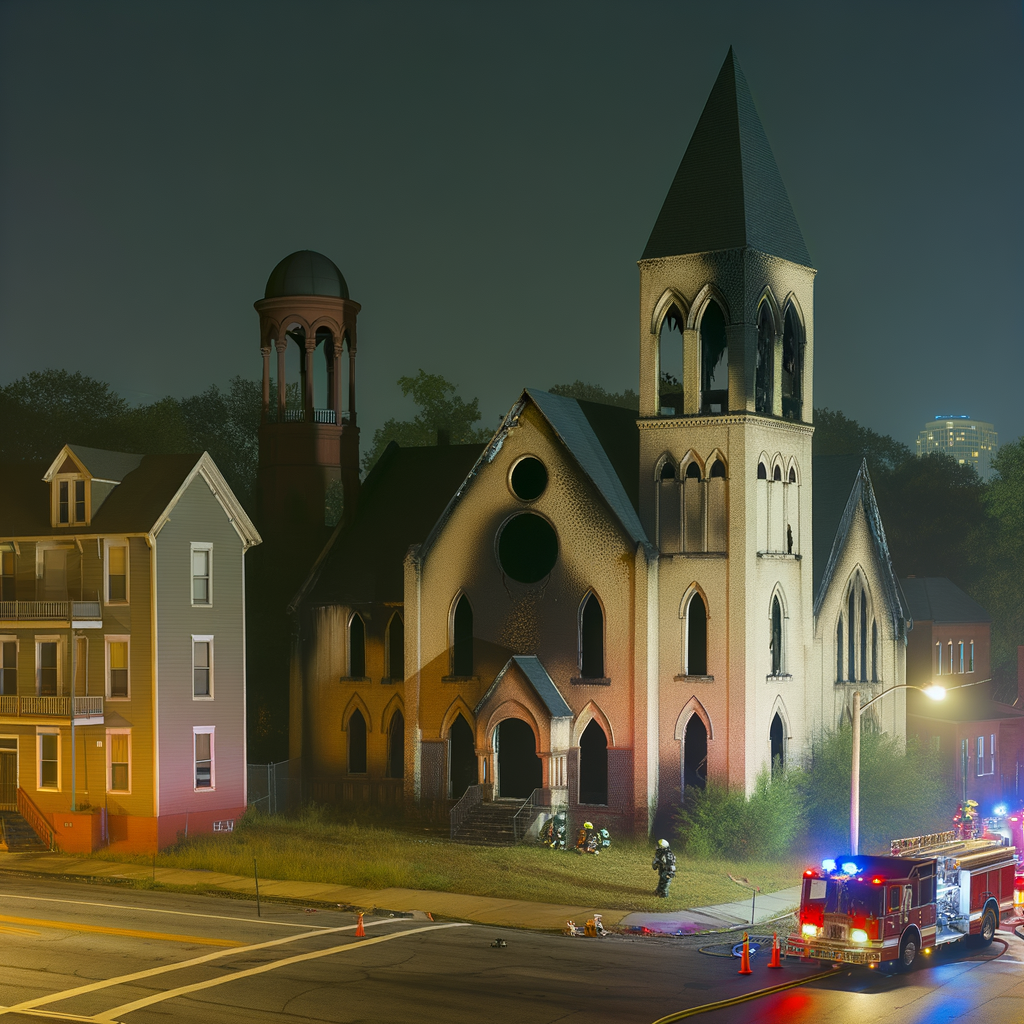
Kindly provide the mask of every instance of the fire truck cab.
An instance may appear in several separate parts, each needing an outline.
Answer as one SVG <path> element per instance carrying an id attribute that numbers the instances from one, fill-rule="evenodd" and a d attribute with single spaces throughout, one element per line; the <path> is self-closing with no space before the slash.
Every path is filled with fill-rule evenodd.
<path id="1" fill-rule="evenodd" d="M 804 872 L 797 932 L 787 938 L 786 953 L 801 957 L 874 966 L 891 961 L 898 969 L 909 969 L 920 953 L 929 954 L 939 945 L 972 937 L 981 944 L 990 943 L 1004 913 L 1013 913 L 1016 851 L 995 838 L 960 840 L 953 831 L 892 842 L 890 856 L 846 855 L 824 860 L 820 868 L 810 868 Z"/>

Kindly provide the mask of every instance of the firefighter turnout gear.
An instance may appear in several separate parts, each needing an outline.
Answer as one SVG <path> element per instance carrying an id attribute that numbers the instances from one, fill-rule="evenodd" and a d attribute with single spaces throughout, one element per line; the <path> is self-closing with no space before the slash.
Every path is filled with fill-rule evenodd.
<path id="1" fill-rule="evenodd" d="M 652 862 L 652 869 L 658 871 L 659 881 L 654 894 L 659 897 L 667 897 L 669 885 L 676 872 L 676 859 L 669 847 L 669 843 L 665 840 L 660 840 Z"/>

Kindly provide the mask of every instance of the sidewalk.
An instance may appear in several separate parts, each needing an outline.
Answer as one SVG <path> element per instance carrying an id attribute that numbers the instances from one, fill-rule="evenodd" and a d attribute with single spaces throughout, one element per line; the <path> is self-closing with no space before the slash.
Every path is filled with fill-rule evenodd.
<path id="1" fill-rule="evenodd" d="M 641 913 L 592 907 L 563 905 L 400 888 L 374 890 L 334 884 L 259 879 L 259 895 L 301 901 L 337 904 L 367 911 L 421 912 L 442 917 L 490 925 L 551 931 L 563 929 L 568 918 L 581 924 L 595 913 L 600 913 L 605 927 L 640 928 L 666 934 L 688 934 L 730 927 L 750 921 L 750 900 L 666 913 Z M 152 880 L 167 885 L 208 887 L 255 895 L 254 878 L 202 870 L 191 870 L 102 861 L 49 853 L 0 853 L 0 875 L 6 871 L 70 877 Z M 771 895 L 758 895 L 755 920 L 759 922 L 793 909 L 799 901 L 799 885 Z"/>

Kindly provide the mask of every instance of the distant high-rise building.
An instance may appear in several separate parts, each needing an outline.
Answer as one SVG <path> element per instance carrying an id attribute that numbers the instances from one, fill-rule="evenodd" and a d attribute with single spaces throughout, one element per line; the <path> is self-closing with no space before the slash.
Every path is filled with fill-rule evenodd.
<path id="1" fill-rule="evenodd" d="M 919 457 L 930 452 L 940 451 L 953 457 L 961 464 L 972 464 L 982 479 L 988 479 L 991 471 L 991 462 L 998 448 L 998 435 L 993 424 L 975 420 L 966 415 L 936 415 L 919 433 L 917 440 L 917 453 Z"/>

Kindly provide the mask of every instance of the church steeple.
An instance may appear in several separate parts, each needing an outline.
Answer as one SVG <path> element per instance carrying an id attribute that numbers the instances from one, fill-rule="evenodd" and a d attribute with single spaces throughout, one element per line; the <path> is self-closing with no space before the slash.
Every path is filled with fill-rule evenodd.
<path id="1" fill-rule="evenodd" d="M 767 138 L 739 63 L 730 48 L 656 221 L 642 258 L 647 259 L 747 247 L 809 267 L 811 261 Z"/>

